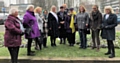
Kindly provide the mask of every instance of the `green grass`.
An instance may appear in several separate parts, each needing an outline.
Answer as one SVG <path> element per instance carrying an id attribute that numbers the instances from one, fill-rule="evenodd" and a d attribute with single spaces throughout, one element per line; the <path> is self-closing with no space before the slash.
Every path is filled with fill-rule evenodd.
<path id="1" fill-rule="evenodd" d="M 57 40 L 57 47 L 51 47 L 50 44 L 50 40 L 48 37 L 48 48 L 44 48 L 40 51 L 36 51 L 36 53 L 35 57 L 39 57 L 50 58 L 56 57 L 60 58 L 58 57 L 65 58 L 72 58 L 87 57 L 109 57 L 107 56 L 106 56 L 103 54 L 107 52 L 107 48 L 103 48 L 105 49 L 101 48 L 101 50 L 98 52 L 95 51 L 97 50 L 93 50 L 90 48 L 85 49 L 87 50 L 81 49 L 79 49 L 79 45 L 76 45 L 73 47 L 68 46 L 68 44 L 64 45 L 60 45 L 59 42 L 59 40 Z M 0 56 L 9 56 L 9 52 L 8 52 L 7 48 L 3 47 L 0 47 Z M 27 53 L 27 49 L 25 48 L 20 48 L 19 56 L 21 57 L 28 56 L 26 55 Z M 120 49 L 116 49 L 116 56 L 119 57 L 120 57 L 120 55 L 119 52 L 120 54 Z M 76 41 L 79 42 L 79 36 L 77 32 L 76 37 Z M 89 38 L 92 36 L 88 35 L 89 41 L 88 39 L 89 44 L 91 39 Z M 0 33 L 0 37 L 3 37 L 3 33 Z M 117 36 L 120 36 L 120 33 L 117 33 Z M 25 41 L 22 42 L 25 43 L 26 43 L 26 39 Z M 32 47 L 32 50 L 34 50 L 34 47 Z M 119 39 L 117 42 L 120 43 Z M 3 41 L 1 38 L 0 39 Z M 101 41 L 102 43 L 102 40 Z"/>

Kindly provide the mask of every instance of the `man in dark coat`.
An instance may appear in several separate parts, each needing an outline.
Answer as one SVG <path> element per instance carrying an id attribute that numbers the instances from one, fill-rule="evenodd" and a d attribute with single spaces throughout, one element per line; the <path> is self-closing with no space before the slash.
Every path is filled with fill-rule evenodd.
<path id="1" fill-rule="evenodd" d="M 115 57 L 115 52 L 113 40 L 115 40 L 115 28 L 117 25 L 117 17 L 114 13 L 113 15 L 113 10 L 111 6 L 107 6 L 106 8 L 105 6 L 105 12 L 106 14 L 104 16 L 101 27 L 102 29 L 102 30 L 101 34 L 102 38 L 107 40 L 108 50 L 107 54 L 106 52 L 105 55 L 109 55 L 110 54 L 109 58 L 111 58 Z"/>
<path id="2" fill-rule="evenodd" d="M 60 25 L 59 23 L 60 29 L 59 28 L 60 33 L 59 37 L 60 39 L 60 44 L 64 43 L 65 45 L 66 41 L 66 31 L 64 26 L 65 22 L 65 17 L 66 17 L 64 9 L 63 5 L 62 7 L 61 5 L 60 10 L 57 14 L 59 19 L 59 21 Z M 64 42 L 63 43 L 63 41 L 64 41 Z"/>
<path id="3" fill-rule="evenodd" d="M 92 33 L 92 38 L 93 44 L 92 49 L 96 48 L 97 46 L 97 51 L 99 51 L 100 47 L 100 41 L 99 37 L 100 27 L 102 20 L 102 15 L 98 9 L 98 7 L 99 6 L 95 5 L 91 8 L 93 8 L 92 13 L 91 11 L 90 18 L 91 20 L 90 21 Z"/>

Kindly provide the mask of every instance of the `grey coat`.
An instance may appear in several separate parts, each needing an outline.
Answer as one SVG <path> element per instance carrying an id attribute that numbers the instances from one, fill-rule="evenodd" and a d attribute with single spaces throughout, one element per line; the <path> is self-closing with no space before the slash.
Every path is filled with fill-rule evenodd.
<path id="1" fill-rule="evenodd" d="M 75 18 L 75 22 L 77 25 L 79 30 L 80 29 L 86 29 L 86 24 L 89 24 L 89 17 L 88 13 L 78 13 Z"/>
<path id="2" fill-rule="evenodd" d="M 115 28 L 117 25 L 117 16 L 114 14 L 110 14 L 109 18 L 107 19 L 104 17 L 107 15 L 104 16 L 101 27 L 102 27 L 102 30 L 101 35 L 103 39 L 111 40 L 115 40 Z"/>

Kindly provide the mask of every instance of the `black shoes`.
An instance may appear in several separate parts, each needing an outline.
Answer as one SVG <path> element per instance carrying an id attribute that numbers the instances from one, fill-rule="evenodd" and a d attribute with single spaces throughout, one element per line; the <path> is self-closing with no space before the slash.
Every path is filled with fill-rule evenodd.
<path id="1" fill-rule="evenodd" d="M 35 54 L 35 51 L 32 51 L 26 55 L 31 56 L 35 56 L 34 52 Z"/>
<path id="2" fill-rule="evenodd" d="M 108 57 L 110 58 L 114 58 L 115 56 L 116 55 L 112 54 Z"/>
<path id="3" fill-rule="evenodd" d="M 109 52 L 107 53 L 104 54 L 106 55 L 110 55 L 112 53 Z"/>

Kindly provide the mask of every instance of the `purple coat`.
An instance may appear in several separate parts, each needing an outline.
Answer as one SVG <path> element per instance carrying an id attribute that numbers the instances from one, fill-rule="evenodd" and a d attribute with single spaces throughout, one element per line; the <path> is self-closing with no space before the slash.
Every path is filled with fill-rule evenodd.
<path id="1" fill-rule="evenodd" d="M 11 15 L 10 14 L 5 22 L 5 30 L 4 41 L 4 45 L 7 47 L 16 47 L 21 45 L 21 37 L 22 31 L 20 29 L 20 25 L 18 21 L 15 19 L 19 19 L 18 18 Z"/>
<path id="2" fill-rule="evenodd" d="M 37 20 L 34 14 L 34 12 L 26 11 L 26 12 L 23 19 L 24 19 L 23 23 L 25 28 L 28 27 L 32 27 L 32 31 L 29 36 L 26 34 L 25 33 L 25 38 L 35 38 L 40 36 L 40 32 L 38 27 Z"/>

